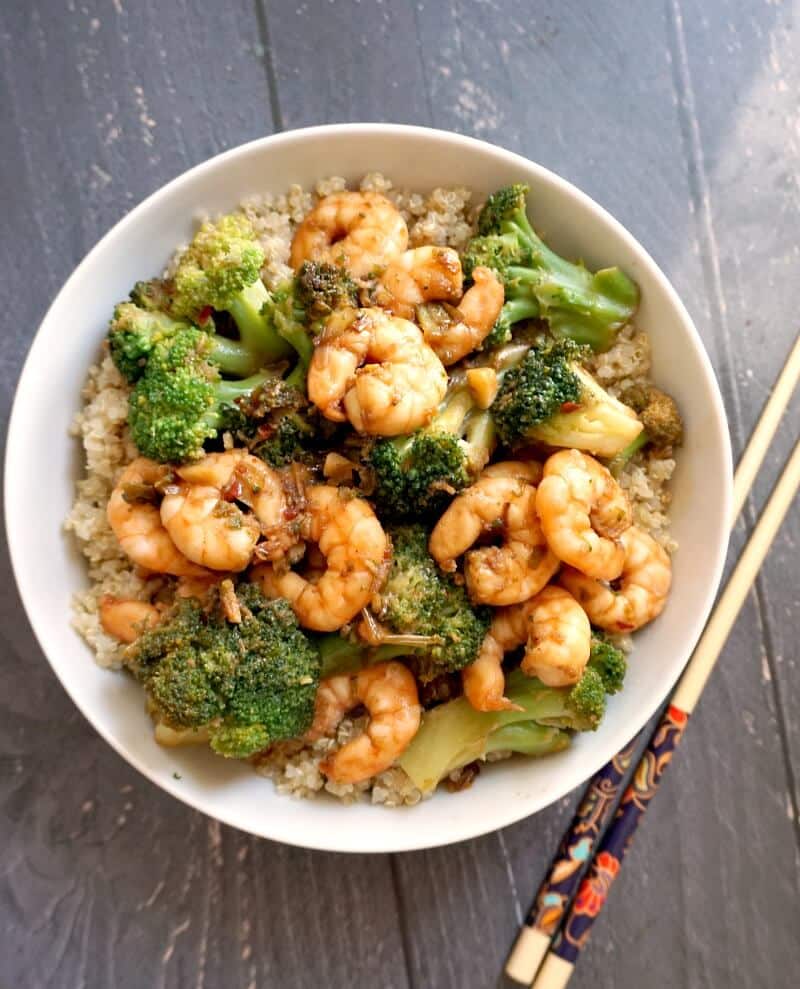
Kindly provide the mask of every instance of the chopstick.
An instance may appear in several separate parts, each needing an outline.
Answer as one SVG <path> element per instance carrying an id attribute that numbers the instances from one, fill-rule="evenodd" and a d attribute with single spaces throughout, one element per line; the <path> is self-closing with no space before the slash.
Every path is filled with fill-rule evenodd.
<path id="1" fill-rule="evenodd" d="M 533 989 L 563 989 L 569 981 L 579 954 L 604 903 L 635 833 L 680 740 L 686 725 L 719 656 L 748 593 L 790 505 L 800 486 L 800 446 L 798 442 L 732 575 L 669 704 L 636 769 L 613 820 L 601 841 L 564 923 L 546 955 L 533 984 Z"/>
<path id="2" fill-rule="evenodd" d="M 800 379 L 800 336 L 798 336 L 778 378 L 745 450 L 739 461 L 734 479 L 731 527 L 739 515 L 776 430 L 778 424 Z"/>
<path id="3" fill-rule="evenodd" d="M 547 875 L 540 886 L 533 904 L 509 956 L 505 969 L 507 977 L 525 985 L 531 984 L 572 899 L 580 886 L 585 864 L 591 860 L 595 846 L 615 811 L 616 801 L 638 743 L 637 736 L 591 779 L 561 843 Z M 738 517 L 785 408 L 800 378 L 800 336 L 798 336 L 739 463 L 734 480 L 732 526 Z M 657 737 L 662 729 L 660 724 L 653 737 Z"/>

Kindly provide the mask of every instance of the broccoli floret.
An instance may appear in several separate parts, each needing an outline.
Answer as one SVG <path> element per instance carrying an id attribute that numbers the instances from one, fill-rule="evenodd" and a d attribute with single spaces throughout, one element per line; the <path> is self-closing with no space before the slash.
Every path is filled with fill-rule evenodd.
<path id="1" fill-rule="evenodd" d="M 451 576 L 441 572 L 427 551 L 428 533 L 422 525 L 409 525 L 390 530 L 393 546 L 393 560 L 386 582 L 380 594 L 381 605 L 377 617 L 393 634 L 401 636 L 421 636 L 431 640 L 413 649 L 415 671 L 422 682 L 427 682 L 442 674 L 460 670 L 475 659 L 488 629 L 490 620 L 489 608 L 472 608 L 463 586 L 458 585 Z"/>
<path id="2" fill-rule="evenodd" d="M 393 543 L 393 559 L 386 581 L 379 595 L 380 603 L 376 614 L 382 634 L 379 644 L 370 645 L 334 634 L 324 636 L 319 640 L 324 676 L 348 672 L 367 664 L 404 656 L 422 684 L 427 683 L 444 674 L 461 670 L 475 659 L 489 627 L 490 613 L 488 608 L 474 608 L 470 603 L 464 588 L 439 570 L 427 550 L 428 533 L 422 525 L 407 525 L 388 530 Z"/>
<path id="3" fill-rule="evenodd" d="M 174 320 L 164 313 L 140 308 L 131 302 L 117 304 L 109 327 L 108 340 L 111 357 L 116 367 L 129 383 L 135 383 L 144 372 L 145 366 L 154 346 L 159 342 L 174 336 L 176 332 L 188 329 L 188 324 Z"/>
<path id="4" fill-rule="evenodd" d="M 571 687 L 548 687 L 536 678 L 527 677 L 518 667 L 507 675 L 505 693 L 516 709 L 493 712 L 477 712 L 463 696 L 424 713 L 420 728 L 398 763 L 422 791 L 431 790 L 452 771 L 495 751 L 505 750 L 539 757 L 563 749 L 570 744 L 570 732 L 596 730 L 605 714 L 607 695 L 615 693 L 621 688 L 625 673 L 625 660 L 623 654 L 600 635 L 594 635 L 589 663 L 579 682 Z"/>
<path id="5" fill-rule="evenodd" d="M 552 344 L 530 348 L 520 363 L 504 374 L 491 410 L 499 437 L 509 447 L 537 441 L 549 446 L 576 448 L 603 457 L 613 457 L 631 443 L 642 431 L 642 424 L 633 411 L 611 396 L 581 367 L 576 358 L 579 352 L 570 341 L 557 341 Z"/>
<path id="6" fill-rule="evenodd" d="M 633 441 L 611 460 L 608 466 L 614 476 L 618 475 L 635 454 L 646 446 L 650 445 L 663 454 L 670 455 L 674 447 L 683 444 L 683 422 L 676 404 L 672 397 L 651 385 L 647 386 L 632 386 L 623 393 L 622 400 L 637 412 L 643 424 L 643 430 Z"/>
<path id="7" fill-rule="evenodd" d="M 306 261 L 300 267 L 295 278 L 295 290 L 298 304 L 303 310 L 308 321 L 313 324 L 318 324 L 339 308 L 358 306 L 358 288 L 345 269 L 329 263 Z"/>
<path id="8" fill-rule="evenodd" d="M 597 672 L 601 676 L 606 694 L 611 695 L 618 693 L 622 688 L 627 670 L 627 661 L 624 653 L 600 633 L 594 631 L 592 635 L 590 656 L 588 668 Z"/>
<path id="9" fill-rule="evenodd" d="M 265 310 L 271 303 L 271 297 L 259 275 L 265 259 L 263 251 L 247 218 L 239 214 L 231 214 L 202 224 L 189 246 L 179 259 L 173 280 L 174 294 L 171 305 L 172 312 L 196 323 L 210 308 L 230 313 L 238 330 L 241 343 L 251 352 L 259 355 L 260 366 L 291 354 L 290 346 L 277 331 Z"/>
<path id="10" fill-rule="evenodd" d="M 314 262 L 304 262 L 296 276 L 278 287 L 266 300 L 262 311 L 276 333 L 296 350 L 299 360 L 287 378 L 287 383 L 299 389 L 304 389 L 308 369 L 314 350 L 313 337 L 321 330 L 323 321 L 338 307 L 357 304 L 357 289 L 344 270 L 333 265 Z"/>
<path id="11" fill-rule="evenodd" d="M 542 723 L 539 716 L 564 715 L 568 689 L 547 688 L 539 681 L 515 671 L 508 676 L 506 694 L 519 709 L 493 712 L 477 712 L 463 696 L 424 712 L 420 728 L 409 746 L 399 760 L 399 764 L 422 792 L 430 791 L 450 773 L 494 751 L 503 750 L 534 756 L 542 756 L 563 750 L 570 745 L 570 733 L 559 725 Z"/>
<path id="12" fill-rule="evenodd" d="M 578 683 L 570 689 L 566 696 L 565 711 L 563 716 L 550 719 L 548 723 L 555 724 L 559 727 L 571 727 L 577 730 L 594 730 L 599 726 L 605 712 L 606 702 L 606 692 L 603 676 L 595 669 L 587 666 Z"/>
<path id="13" fill-rule="evenodd" d="M 241 413 L 235 403 L 247 398 L 271 380 L 271 372 L 265 371 L 240 380 L 223 380 L 216 365 L 209 362 L 213 347 L 211 336 L 200 330 L 188 327 L 152 345 L 144 373 L 137 382 L 129 398 L 129 423 L 134 443 L 143 455 L 160 462 L 191 460 L 203 456 L 203 443 L 240 421 Z"/>
<path id="14" fill-rule="evenodd" d="M 175 320 L 165 312 L 140 307 L 132 302 L 118 304 L 109 327 L 108 337 L 110 352 L 116 366 L 129 383 L 134 383 L 144 374 L 148 359 L 155 345 L 189 328 L 188 322 Z M 208 361 L 216 365 L 225 374 L 243 377 L 253 374 L 262 366 L 261 354 L 250 350 L 242 344 L 216 334 L 213 322 L 209 316 L 202 328 L 209 338 L 203 344 L 204 353 Z"/>
<path id="15" fill-rule="evenodd" d="M 207 614 L 196 599 L 183 599 L 161 624 L 146 632 L 126 651 L 126 663 L 145 687 L 156 715 L 173 729 L 207 727 L 213 749 L 224 756 L 243 758 L 275 741 L 301 735 L 311 723 L 320 667 L 317 649 L 299 627 L 290 606 L 284 601 L 267 601 L 257 586 L 245 583 L 236 588 L 243 619 L 238 625 L 227 621 L 218 607 Z"/>
<path id="16" fill-rule="evenodd" d="M 611 348 L 620 328 L 629 322 L 638 304 L 639 295 L 637 285 L 617 267 L 600 270 L 593 274 L 581 264 L 574 264 L 562 258 L 549 249 L 533 230 L 526 213 L 527 185 L 517 184 L 501 189 L 489 197 L 479 216 L 477 237 L 467 247 L 462 262 L 467 275 L 479 264 L 494 269 L 504 283 L 506 300 L 496 325 L 485 345 L 499 344 L 510 338 L 513 326 L 523 320 L 534 318 L 546 320 L 553 335 L 587 345 L 599 352 Z"/>
<path id="17" fill-rule="evenodd" d="M 477 408 L 467 387 L 457 383 L 449 392 L 430 424 L 412 435 L 376 440 L 368 454 L 367 462 L 374 472 L 376 481 L 374 496 L 378 512 L 390 518 L 416 518 L 433 516 L 441 510 L 448 497 L 472 483 L 489 458 L 494 444 L 494 428 L 492 418 L 488 413 Z"/>
<path id="18" fill-rule="evenodd" d="M 312 422 L 299 413 L 284 413 L 278 420 L 268 438 L 258 445 L 254 452 L 271 466 L 278 468 L 284 467 L 292 461 L 302 461 L 306 459 L 315 439 L 315 431 Z"/>
<path id="19" fill-rule="evenodd" d="M 276 377 L 255 392 L 250 400 L 241 400 L 237 403 L 243 419 L 233 430 L 237 440 L 273 467 L 282 467 L 294 460 L 309 462 L 317 461 L 318 449 L 334 426 L 321 419 L 317 410 L 308 402 L 304 392 L 285 380 Z"/>
<path id="20" fill-rule="evenodd" d="M 142 309 L 173 315 L 172 307 L 174 292 L 174 286 L 169 280 L 155 278 L 148 280 L 141 280 L 136 283 L 129 294 L 130 300 L 133 304 Z"/>

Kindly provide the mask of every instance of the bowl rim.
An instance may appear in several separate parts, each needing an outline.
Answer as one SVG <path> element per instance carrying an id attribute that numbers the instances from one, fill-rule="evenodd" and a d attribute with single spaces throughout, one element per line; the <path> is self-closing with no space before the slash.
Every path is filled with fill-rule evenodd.
<path id="1" fill-rule="evenodd" d="M 21 536 L 10 516 L 19 502 L 10 487 L 15 465 L 25 451 L 20 395 L 28 391 L 28 379 L 45 343 L 41 332 L 68 286 L 111 244 L 122 238 L 143 214 L 155 208 L 183 183 L 251 152 L 335 133 L 353 136 L 421 136 L 441 143 L 490 152 L 502 164 L 532 172 L 604 222 L 637 256 L 649 276 L 659 284 L 687 332 L 702 371 L 722 448 L 725 471 L 721 517 L 730 518 L 732 507 L 733 462 L 727 418 L 718 383 L 700 334 L 675 288 L 653 258 L 626 227 L 586 193 L 551 170 L 519 154 L 483 140 L 432 127 L 376 122 L 323 124 L 284 131 L 245 142 L 194 165 L 155 190 L 121 218 L 89 250 L 62 285 L 41 320 L 20 372 L 10 413 L 4 462 L 5 527 L 12 572 L 32 632 L 53 673 L 90 726 L 134 769 L 176 799 L 211 818 L 256 836 L 314 850 L 368 854 L 419 850 L 453 844 L 494 832 L 541 811 L 585 783 L 607 760 L 601 757 L 587 758 L 582 779 L 555 790 L 534 810 L 513 800 L 486 825 L 478 821 L 440 837 L 406 828 L 404 841 L 379 840 L 368 850 L 357 848 L 347 841 L 347 828 L 316 839 L 305 835 L 301 838 L 281 827 L 258 830 L 220 812 L 207 810 L 200 798 L 161 778 L 110 731 L 96 724 L 84 705 L 80 693 L 71 688 L 51 660 L 45 648 L 34 594 L 26 590 L 21 579 L 23 549 Z M 709 615 L 721 579 L 729 541 L 724 537 L 716 548 L 711 580 L 701 607 L 697 610 L 690 637 L 693 651 Z M 642 705 L 637 734 L 665 701 L 686 664 L 677 669 L 665 695 L 654 697 Z"/>

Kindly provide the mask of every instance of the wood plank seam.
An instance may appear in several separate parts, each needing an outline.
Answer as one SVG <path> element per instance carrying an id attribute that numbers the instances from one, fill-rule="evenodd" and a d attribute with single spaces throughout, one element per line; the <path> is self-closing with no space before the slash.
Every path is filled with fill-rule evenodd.
<path id="1" fill-rule="evenodd" d="M 256 21 L 258 26 L 259 38 L 262 50 L 261 59 L 265 73 L 270 110 L 276 132 L 282 132 L 285 128 L 279 95 L 279 91 L 269 28 L 266 6 L 262 0 L 254 0 Z"/>
<path id="2" fill-rule="evenodd" d="M 740 397 L 734 373 L 735 358 L 731 346 L 731 336 L 726 314 L 726 305 L 712 212 L 710 188 L 704 157 L 687 49 L 680 0 L 668 0 L 668 35 L 679 119 L 687 164 L 688 182 L 695 214 L 700 219 L 701 262 L 711 318 L 720 341 L 726 363 L 721 370 L 727 381 L 732 406 L 731 431 L 739 447 L 743 448 L 745 435 Z M 792 764 L 786 713 L 780 689 L 773 637 L 770 631 L 763 576 L 758 576 L 754 586 L 754 598 L 763 648 L 770 675 L 770 686 L 776 716 L 777 732 L 785 772 L 787 789 L 793 812 L 793 829 L 797 848 L 800 852 L 800 828 L 798 787 Z M 757 519 L 751 493 L 741 514 L 747 529 L 751 531 Z"/>

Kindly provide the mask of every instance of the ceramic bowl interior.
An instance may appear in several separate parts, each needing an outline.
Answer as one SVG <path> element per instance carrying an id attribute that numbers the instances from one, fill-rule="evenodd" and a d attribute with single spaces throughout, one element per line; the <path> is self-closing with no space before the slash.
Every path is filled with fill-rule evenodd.
<path id="1" fill-rule="evenodd" d="M 45 655 L 75 703 L 103 737 L 134 766 L 163 789 L 214 818 L 264 837 L 318 849 L 381 852 L 443 845 L 499 828 L 540 810 L 586 780 L 641 728 L 666 696 L 690 654 L 714 599 L 725 554 L 731 491 L 731 460 L 726 422 L 718 387 L 698 334 L 670 283 L 635 239 L 596 203 L 556 175 L 514 154 L 455 134 L 389 125 L 341 125 L 287 133 L 241 146 L 187 172 L 155 193 L 114 227 L 81 263 L 56 298 L 36 336 L 18 388 L 8 437 L 6 483 L 7 525 L 13 565 L 25 608 Z M 478 197 L 510 181 L 528 182 L 533 220 L 556 249 L 596 267 L 618 264 L 639 282 L 643 296 L 638 321 L 651 335 L 655 381 L 675 396 L 686 419 L 687 436 L 674 481 L 673 533 L 683 548 L 675 555 L 673 592 L 662 618 L 638 634 L 625 690 L 611 701 L 605 722 L 596 733 L 578 736 L 568 751 L 536 762 L 517 759 L 491 766 L 471 789 L 455 795 L 443 792 L 411 809 L 392 810 L 366 805 L 345 806 L 334 800 L 295 801 L 281 796 L 246 765 L 225 761 L 201 749 L 168 750 L 155 745 L 139 689 L 128 677 L 96 667 L 88 648 L 70 626 L 70 596 L 87 583 L 84 561 L 60 526 L 74 498 L 74 482 L 81 472 L 81 450 L 67 434 L 89 364 L 96 360 L 112 307 L 137 279 L 159 272 L 177 244 L 188 240 L 198 211 L 228 211 L 247 193 L 285 191 L 292 182 L 307 186 L 325 175 L 343 175 L 350 181 L 378 169 L 398 185 L 424 191 L 439 185 L 467 184 Z M 42 484 L 41 451 L 49 460 L 48 484 Z"/>

